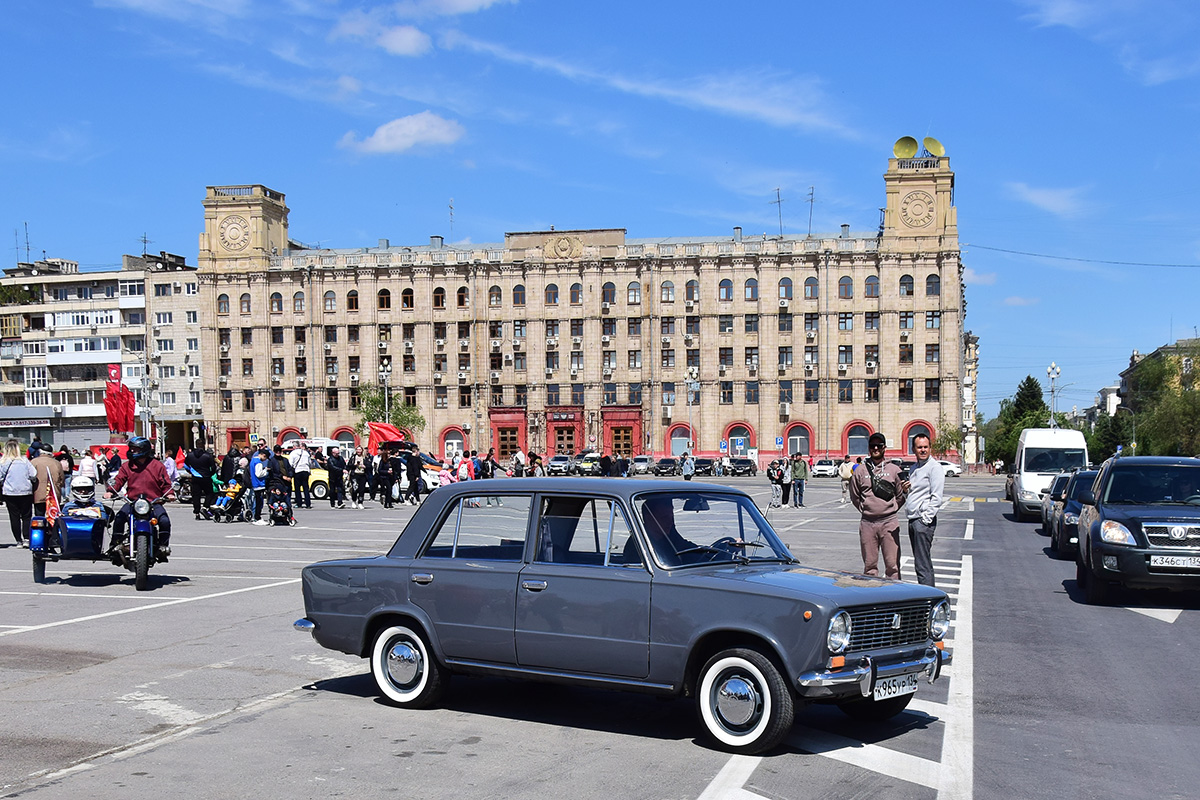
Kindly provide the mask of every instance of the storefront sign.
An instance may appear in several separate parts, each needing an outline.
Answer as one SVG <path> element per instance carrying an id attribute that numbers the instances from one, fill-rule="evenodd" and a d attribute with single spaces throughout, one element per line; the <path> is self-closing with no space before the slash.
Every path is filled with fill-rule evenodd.
<path id="1" fill-rule="evenodd" d="M 551 422 L 552 421 L 576 421 L 580 418 L 578 412 L 553 412 L 548 415 Z"/>
<path id="2" fill-rule="evenodd" d="M 49 419 L 42 418 L 40 419 L 0 419 L 0 428 L 38 427 L 48 427 L 52 424 Z"/>

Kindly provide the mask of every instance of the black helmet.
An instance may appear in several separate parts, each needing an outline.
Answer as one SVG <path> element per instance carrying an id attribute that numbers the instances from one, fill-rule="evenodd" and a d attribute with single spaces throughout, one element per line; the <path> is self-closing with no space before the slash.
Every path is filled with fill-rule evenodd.
<path id="1" fill-rule="evenodd" d="M 128 441 L 128 457 L 132 460 L 137 460 L 151 458 L 153 455 L 153 448 L 149 439 L 141 436 L 135 436 Z"/>

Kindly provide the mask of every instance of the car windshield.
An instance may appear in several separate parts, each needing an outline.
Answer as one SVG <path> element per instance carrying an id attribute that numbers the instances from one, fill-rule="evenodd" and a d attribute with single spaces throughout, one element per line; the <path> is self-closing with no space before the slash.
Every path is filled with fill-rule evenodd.
<path id="1" fill-rule="evenodd" d="M 1086 466 L 1085 451 L 1081 448 L 1040 448 L 1030 447 L 1025 450 L 1025 470 L 1032 472 L 1053 472 L 1068 471 Z"/>
<path id="2" fill-rule="evenodd" d="M 1177 504 L 1200 505 L 1200 467 L 1177 465 L 1140 465 L 1115 469 L 1105 491 L 1103 502 L 1118 504 Z"/>
<path id="3" fill-rule="evenodd" d="M 568 456 L 562 455 L 557 455 L 553 456 L 549 459 L 553 462 L 561 462 L 570 460 Z"/>
<path id="4" fill-rule="evenodd" d="M 635 511 L 654 550 L 655 560 L 665 567 L 684 567 L 711 564 L 774 561 L 795 562 L 794 558 L 778 538 L 751 499 L 745 496 L 707 492 L 676 491 L 641 495 L 634 500 Z"/>

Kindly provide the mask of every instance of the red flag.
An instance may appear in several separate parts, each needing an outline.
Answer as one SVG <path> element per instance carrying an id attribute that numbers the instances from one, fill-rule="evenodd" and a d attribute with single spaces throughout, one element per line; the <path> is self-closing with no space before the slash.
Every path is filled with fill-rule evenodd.
<path id="1" fill-rule="evenodd" d="M 177 468 L 182 469 L 185 467 L 185 456 L 184 451 L 179 446 L 175 460 Z"/>
<path id="2" fill-rule="evenodd" d="M 121 381 L 121 364 L 108 364 L 108 381 L 118 383 Z"/>
<path id="3" fill-rule="evenodd" d="M 46 499 L 45 524 L 45 530 L 52 530 L 57 518 L 60 516 L 60 507 L 55 486 L 53 481 L 49 481 L 49 490 Z"/>
<path id="4" fill-rule="evenodd" d="M 394 426 L 386 423 L 368 422 L 367 424 L 369 429 L 368 450 L 372 456 L 377 455 L 380 444 L 384 442 L 401 441 L 405 441 L 405 435 L 398 429 Z"/>
<path id="5" fill-rule="evenodd" d="M 120 392 L 122 387 L 121 383 L 107 382 L 104 399 L 107 422 L 110 431 L 114 432 L 124 430 L 122 426 L 124 417 L 120 397 Z"/>
<path id="6" fill-rule="evenodd" d="M 121 383 L 121 388 L 119 394 L 123 416 L 123 426 L 120 430 L 128 432 L 134 432 L 135 419 L 136 397 L 128 387 Z"/>

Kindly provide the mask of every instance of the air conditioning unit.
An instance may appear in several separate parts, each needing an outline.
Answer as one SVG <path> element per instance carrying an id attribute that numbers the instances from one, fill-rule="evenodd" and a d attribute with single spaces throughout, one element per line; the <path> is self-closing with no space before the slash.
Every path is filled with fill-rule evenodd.
<path id="1" fill-rule="evenodd" d="M 460 348 L 465 349 L 469 348 L 470 344 L 470 339 L 460 339 L 459 342 Z"/>
<path id="2" fill-rule="evenodd" d="M 866 361 L 866 368 L 869 370 L 875 370 L 878 366 L 876 361 Z"/>
<path id="3" fill-rule="evenodd" d="M 838 367 L 838 373 L 843 374 L 847 371 L 848 365 L 844 364 L 839 364 Z"/>
<path id="4" fill-rule="evenodd" d="M 178 291 L 182 291 L 182 286 L 181 282 L 175 281 L 173 285 L 174 290 Z"/>
<path id="5" fill-rule="evenodd" d="M 435 342 L 435 346 L 439 348 L 444 347 L 445 345 L 445 340 L 443 339 L 436 339 Z"/>
<path id="6" fill-rule="evenodd" d="M 572 338 L 572 345 L 582 345 L 582 336 L 576 336 Z"/>
<path id="7" fill-rule="evenodd" d="M 806 338 L 809 340 L 815 340 L 817 331 L 810 330 L 806 332 Z"/>
<path id="8" fill-rule="evenodd" d="M 411 351 L 414 349 L 415 343 L 413 340 L 404 340 L 404 348 L 409 351 Z"/>
<path id="9" fill-rule="evenodd" d="M 685 306 L 686 310 L 693 310 L 695 306 L 695 301 L 690 300 L 685 301 Z"/>
<path id="10" fill-rule="evenodd" d="M 670 345 L 672 340 L 670 336 L 664 336 L 660 338 L 663 345 Z"/>
<path id="11" fill-rule="evenodd" d="M 614 371 L 610 368 L 604 368 L 602 372 L 604 377 L 611 377 Z"/>
<path id="12" fill-rule="evenodd" d="M 298 386 L 302 387 L 306 386 L 307 379 L 305 375 L 301 375 L 297 377 L 297 382 Z"/>
<path id="13" fill-rule="evenodd" d="M 218 378 L 220 385 L 227 385 L 228 381 L 228 376 L 222 375 Z"/>
<path id="14" fill-rule="evenodd" d="M 790 304 L 790 300 L 786 298 L 781 298 L 779 301 L 779 308 L 789 308 Z"/>
<path id="15" fill-rule="evenodd" d="M 570 369 L 570 373 L 571 377 L 577 377 L 578 375 L 578 369 L 573 367 Z"/>
<path id="16" fill-rule="evenodd" d="M 547 347 L 552 348 L 557 347 L 558 343 L 558 339 L 555 337 L 548 337 L 546 340 Z"/>
<path id="17" fill-rule="evenodd" d="M 297 344 L 296 347 L 297 355 L 303 356 L 305 353 L 305 344 Z"/>
<path id="18" fill-rule="evenodd" d="M 751 364 L 747 366 L 750 375 L 756 375 L 758 368 L 758 364 Z"/>
<path id="19" fill-rule="evenodd" d="M 611 336 L 607 335 L 602 335 L 601 340 L 603 344 L 607 344 L 611 342 Z"/>
<path id="20" fill-rule="evenodd" d="M 52 408 L 54 414 L 62 414 L 64 411 L 64 406 L 60 405 L 57 405 Z"/>
<path id="21" fill-rule="evenodd" d="M 782 402 L 779 406 L 779 410 L 780 416 L 790 416 L 790 403 Z"/>
<path id="22" fill-rule="evenodd" d="M 496 350 L 500 349 L 502 344 L 502 340 L 496 339 L 491 340 L 491 345 L 492 349 Z"/>
<path id="23" fill-rule="evenodd" d="M 900 340 L 903 341 L 908 341 L 909 339 L 910 334 L 907 332 L 902 331 L 900 334 Z"/>
<path id="24" fill-rule="evenodd" d="M 691 334 L 685 334 L 684 338 L 686 344 L 692 344 L 694 340 L 694 336 Z"/>
<path id="25" fill-rule="evenodd" d="M 726 370 L 727 368 L 725 364 L 719 364 L 718 366 L 719 374 L 723 375 L 726 374 Z"/>
<path id="26" fill-rule="evenodd" d="M 352 384 L 358 384 L 360 377 L 357 373 L 352 373 L 350 376 L 350 380 Z"/>
<path id="27" fill-rule="evenodd" d="M 435 383 L 441 383 L 444 378 L 444 374 L 440 372 L 436 372 L 433 377 Z"/>
<path id="28" fill-rule="evenodd" d="M 662 408 L 662 417 L 665 419 L 671 419 L 672 417 L 673 407 L 665 404 Z"/>
<path id="29" fill-rule="evenodd" d="M 513 349 L 520 349 L 523 343 L 523 338 L 512 338 L 511 342 Z"/>
<path id="30" fill-rule="evenodd" d="M 461 370 L 458 374 L 458 379 L 461 381 L 465 381 L 468 377 L 468 373 Z"/>
<path id="31" fill-rule="evenodd" d="M 230 349 L 230 346 L 226 344 L 222 344 L 221 346 L 220 344 L 220 352 L 223 353 L 228 353 Z"/>
<path id="32" fill-rule="evenodd" d="M 555 369 L 551 367 L 546 367 L 545 369 L 545 373 L 547 377 L 549 377 L 553 375 L 555 371 Z"/>
<path id="33" fill-rule="evenodd" d="M 379 341 L 377 346 L 379 350 L 386 350 L 388 346 L 388 341 Z"/>
<path id="34" fill-rule="evenodd" d="M 336 385 L 338 376 L 335 374 L 327 374 L 327 383 L 330 385 Z"/>
<path id="35" fill-rule="evenodd" d="M 299 429 L 299 433 L 303 436 L 307 436 L 308 434 L 308 430 L 306 427 L 302 426 Z"/>
<path id="36" fill-rule="evenodd" d="M 152 331 L 153 335 L 158 336 L 161 332 L 161 328 L 157 325 L 156 325 L 152 327 Z"/>
<path id="37" fill-rule="evenodd" d="M 324 350 L 327 354 L 328 353 L 332 351 L 332 344 L 330 343 L 325 343 L 324 346 Z"/>
<path id="38" fill-rule="evenodd" d="M 281 381 L 281 377 L 278 375 L 272 375 L 271 380 L 272 384 L 279 384 Z"/>
<path id="39" fill-rule="evenodd" d="M 814 373 L 814 365 L 810 364 L 805 365 L 804 371 L 806 375 L 810 375 Z"/>
<path id="40" fill-rule="evenodd" d="M 497 371 L 493 371 L 491 374 L 491 380 L 494 382 L 498 382 L 501 377 L 501 372 Z"/>
<path id="41" fill-rule="evenodd" d="M 603 302 L 602 305 L 602 311 L 606 312 L 610 310 L 610 303 L 608 302 Z"/>
<path id="42" fill-rule="evenodd" d="M 272 429 L 272 434 L 274 435 L 278 435 L 280 430 L 278 426 L 273 426 Z"/>

